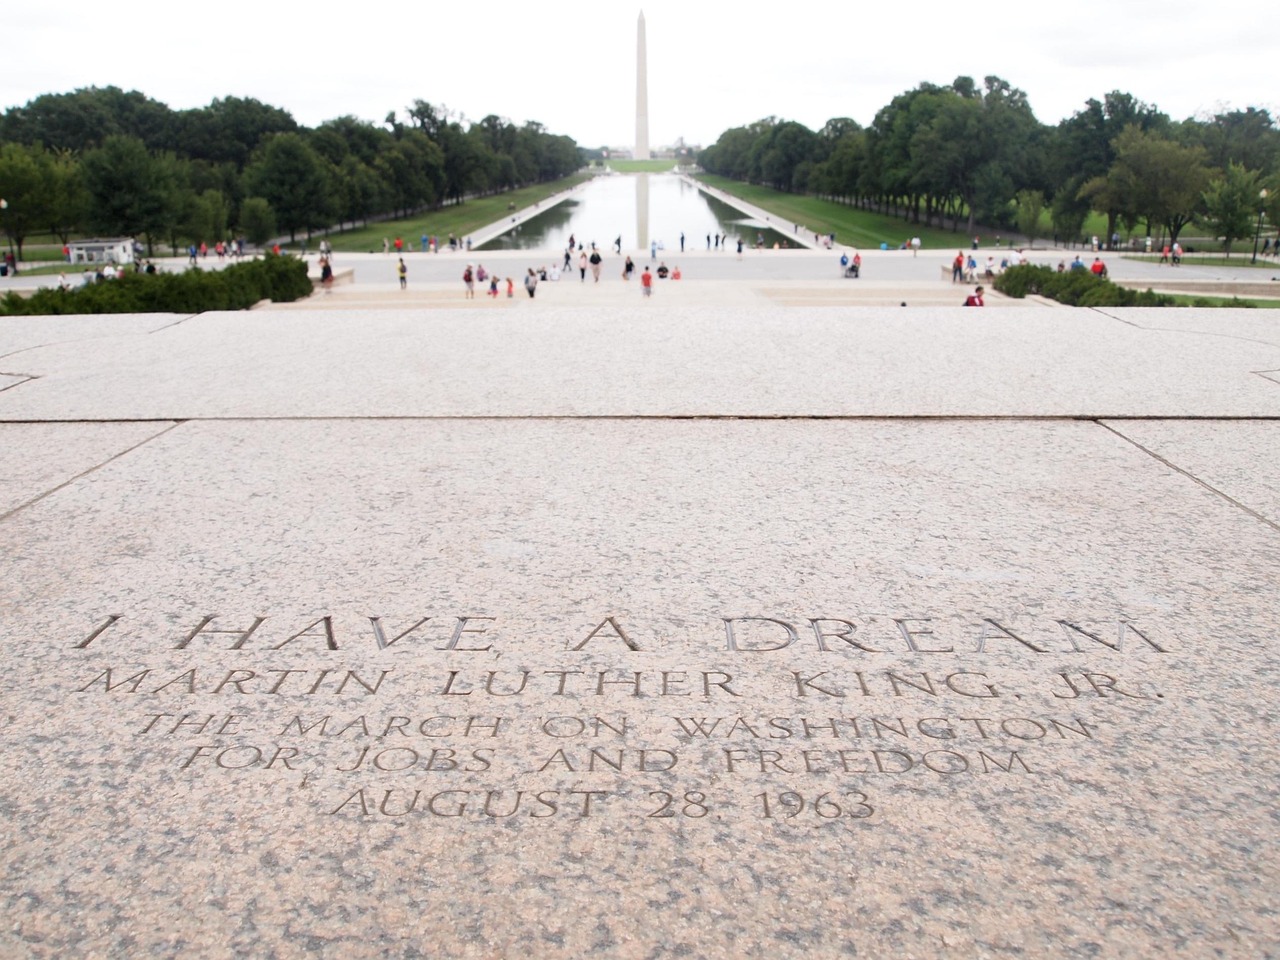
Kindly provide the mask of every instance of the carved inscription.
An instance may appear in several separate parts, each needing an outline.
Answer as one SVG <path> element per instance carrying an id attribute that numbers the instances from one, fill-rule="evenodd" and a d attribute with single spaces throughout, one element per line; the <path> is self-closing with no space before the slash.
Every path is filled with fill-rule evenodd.
<path id="1" fill-rule="evenodd" d="M 80 658 L 68 692 L 81 708 L 126 713 L 135 746 L 151 761 L 192 777 L 217 777 L 304 790 L 325 815 L 360 821 L 393 818 L 570 820 L 605 816 L 706 823 L 745 818 L 799 826 L 829 823 L 873 825 L 903 778 L 943 791 L 956 781 L 987 777 L 1023 790 L 1075 763 L 1096 763 L 1135 716 L 1161 709 L 1160 672 L 1177 639 L 1156 624 L 1122 616 L 1100 618 L 892 615 L 707 617 L 676 633 L 650 630 L 608 612 L 538 637 L 493 613 L 366 615 L 324 613 L 293 617 L 261 612 L 201 615 L 159 630 L 121 612 L 85 624 L 66 645 Z"/>

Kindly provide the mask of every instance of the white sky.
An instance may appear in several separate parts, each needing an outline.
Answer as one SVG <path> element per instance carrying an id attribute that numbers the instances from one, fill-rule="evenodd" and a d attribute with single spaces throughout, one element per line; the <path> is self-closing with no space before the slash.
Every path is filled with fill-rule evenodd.
<path id="1" fill-rule="evenodd" d="M 849 116 L 865 126 L 892 97 L 925 81 L 947 85 L 958 75 L 997 75 L 1025 91 L 1039 120 L 1052 124 L 1113 89 L 1124 90 L 1178 118 L 1258 105 L 1280 115 L 1280 9 L 1273 0 L 1241 0 L 1225 6 L 1198 0 L 1095 0 L 1091 3 L 987 2 L 886 0 L 882 2 L 695 3 L 690 0 L 643 0 L 643 5 L 482 0 L 478 2 L 320 3 L 135 2 L 109 9 L 96 0 L 31 0 L 7 8 L 0 61 L 0 109 L 20 105 L 40 94 L 93 85 L 135 89 L 176 109 L 204 106 L 217 96 L 251 97 L 285 109 L 308 127 L 347 113 L 377 123 L 417 99 L 444 105 L 474 121 L 491 112 L 519 123 L 533 119 L 585 146 L 629 146 L 634 142 L 636 17 L 642 8 L 647 21 L 650 139 L 655 147 L 676 139 L 709 145 L 725 130 L 774 114 L 817 129 L 832 117 Z"/>

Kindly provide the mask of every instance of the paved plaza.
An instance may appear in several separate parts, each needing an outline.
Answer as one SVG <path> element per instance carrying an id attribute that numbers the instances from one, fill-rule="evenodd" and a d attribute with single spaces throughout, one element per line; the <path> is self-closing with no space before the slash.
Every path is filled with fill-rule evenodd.
<path id="1" fill-rule="evenodd" d="M 349 281 L 305 301 L 230 314 L 0 318 L 0 644 L 9 677 L 0 718 L 0 956 L 46 957 L 1254 957 L 1277 956 L 1277 577 L 1280 573 L 1280 331 L 1274 311 L 1082 309 L 993 297 L 987 310 L 965 309 L 941 270 L 953 252 L 866 252 L 864 279 L 842 280 L 832 252 L 791 250 L 730 256 L 691 252 L 648 301 L 620 277 L 540 283 L 536 298 L 462 301 L 461 267 L 469 260 L 513 276 L 555 254 L 412 254 L 405 293 L 383 254 L 337 255 Z"/>

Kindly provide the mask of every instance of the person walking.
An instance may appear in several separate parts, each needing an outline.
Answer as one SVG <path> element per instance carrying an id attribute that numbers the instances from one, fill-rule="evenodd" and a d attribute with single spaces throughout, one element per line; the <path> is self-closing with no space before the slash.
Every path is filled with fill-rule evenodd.
<path id="1" fill-rule="evenodd" d="M 594 282 L 598 283 L 600 278 L 602 266 L 602 257 L 598 250 L 593 248 L 589 261 L 593 275 Z"/>
<path id="2" fill-rule="evenodd" d="M 622 275 L 624 280 L 629 281 L 635 269 L 634 264 L 629 254 L 626 258 Z"/>
<path id="3" fill-rule="evenodd" d="M 404 258 L 399 258 L 397 270 L 400 288 L 403 290 L 407 288 L 407 268 L 403 259 Z"/>
<path id="4" fill-rule="evenodd" d="M 957 255 L 953 261 L 952 280 L 953 283 L 962 282 L 964 275 L 964 269 L 965 259 L 962 251 L 958 251 Z"/>
<path id="5" fill-rule="evenodd" d="M 578 264 L 580 271 L 580 282 L 585 282 L 585 275 L 588 264 L 588 260 L 586 252 L 579 253 Z"/>
<path id="6" fill-rule="evenodd" d="M 647 298 L 652 295 L 653 277 L 647 265 L 640 277 L 642 295 Z"/>
<path id="7" fill-rule="evenodd" d="M 472 266 L 468 264 L 465 269 L 462 276 L 465 290 L 464 295 L 464 299 L 474 299 L 474 275 L 472 270 Z"/>
<path id="8" fill-rule="evenodd" d="M 527 292 L 530 298 L 534 298 L 538 282 L 538 276 L 533 268 L 529 268 L 528 273 L 524 281 Z"/>

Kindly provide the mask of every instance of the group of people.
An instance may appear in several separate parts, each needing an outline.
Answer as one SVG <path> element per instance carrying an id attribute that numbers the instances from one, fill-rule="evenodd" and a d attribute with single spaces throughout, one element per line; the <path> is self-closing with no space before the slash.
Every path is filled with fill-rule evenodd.
<path id="1" fill-rule="evenodd" d="M 382 243 L 384 255 L 389 255 L 393 249 L 398 257 L 406 252 L 413 252 L 413 245 L 411 241 L 407 242 L 398 236 L 393 239 L 384 236 Z M 420 252 L 439 253 L 442 248 L 441 240 L 438 236 L 423 233 L 420 238 Z M 472 242 L 470 236 L 463 241 L 450 232 L 446 244 L 452 253 L 463 249 L 471 251 Z"/>
<path id="2" fill-rule="evenodd" d="M 499 296 L 500 278 L 495 274 L 490 273 L 482 264 L 478 264 L 474 270 L 471 264 L 467 264 L 462 276 L 465 290 L 464 295 L 466 299 L 474 299 L 476 283 L 480 284 L 482 290 L 488 284 L 486 295 L 496 300 Z M 530 296 L 534 296 L 538 277 L 531 268 L 530 273 L 533 279 L 526 278 L 525 284 Z M 514 280 L 510 277 L 505 278 L 506 295 L 509 299 L 514 296 Z"/>
<path id="3" fill-rule="evenodd" d="M 245 240 L 240 238 L 232 241 L 217 241 L 212 249 L 218 260 L 223 261 L 228 256 L 239 258 L 243 256 Z M 188 244 L 187 252 L 189 265 L 197 265 L 200 259 L 207 259 L 210 249 L 206 242 Z M 64 256 L 70 258 L 70 249 L 64 246 Z"/>
<path id="4" fill-rule="evenodd" d="M 1086 265 L 1082 258 L 1077 254 L 1068 267 L 1065 261 L 1060 260 L 1057 267 L 1057 272 L 1061 273 L 1069 271 L 1074 272 L 1083 272 L 1087 270 L 1097 277 L 1104 279 L 1109 275 L 1105 262 L 1099 257 L 1095 257 L 1092 264 Z"/>
<path id="5" fill-rule="evenodd" d="M 462 274 L 465 299 L 474 299 L 476 285 L 488 285 L 486 295 L 496 300 L 500 295 L 503 284 L 508 298 L 514 297 L 514 281 L 510 276 L 503 279 L 487 271 L 482 264 L 467 264 Z M 523 283 L 529 297 L 534 299 L 539 283 L 545 281 L 558 282 L 563 275 L 557 262 L 550 266 L 528 267 Z M 639 277 L 643 296 L 651 296 L 653 278 L 678 280 L 682 279 L 682 273 L 678 265 L 671 269 L 661 261 L 654 272 L 647 265 Z M 599 281 L 604 259 L 594 245 L 590 257 L 584 251 L 580 253 L 578 266 L 581 282 L 585 282 L 586 271 L 590 268 L 595 282 Z M 623 279 L 629 281 L 637 268 L 629 255 L 625 259 L 622 275 Z M 406 268 L 401 257 L 397 267 L 402 289 L 405 285 Z M 566 270 L 570 269 L 567 264 L 571 255 L 566 252 Z"/>
<path id="6" fill-rule="evenodd" d="M 991 280 L 999 273 L 1014 267 L 1026 264 L 1028 261 L 1021 250 L 1011 250 L 998 261 L 990 254 L 981 269 L 984 279 Z M 967 256 L 960 250 L 952 261 L 952 283 L 974 282 L 977 278 L 980 268 L 977 258 L 971 253 Z"/>

